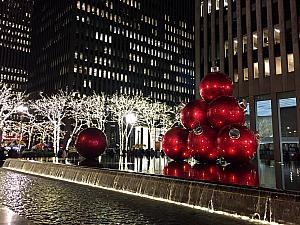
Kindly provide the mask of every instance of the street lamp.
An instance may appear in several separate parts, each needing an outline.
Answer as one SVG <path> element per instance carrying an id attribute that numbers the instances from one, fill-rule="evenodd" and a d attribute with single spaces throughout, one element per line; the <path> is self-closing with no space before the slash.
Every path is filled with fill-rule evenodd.
<path id="1" fill-rule="evenodd" d="M 137 121 L 137 116 L 133 113 L 129 113 L 125 115 L 126 127 L 126 131 L 127 133 L 127 129 L 128 125 L 132 125 L 131 126 L 127 135 L 126 136 L 126 140 L 125 151 L 129 150 L 127 149 L 128 147 L 128 143 L 130 139 L 129 138 L 133 129 L 134 125 Z M 130 146 L 130 143 L 129 144 Z"/>
<path id="2" fill-rule="evenodd" d="M 16 108 L 17 112 L 19 112 L 21 114 L 20 121 L 20 136 L 18 148 L 20 152 L 21 149 L 21 142 L 23 138 L 23 114 L 27 112 L 28 112 L 28 107 L 24 106 L 25 105 L 21 105 Z"/>

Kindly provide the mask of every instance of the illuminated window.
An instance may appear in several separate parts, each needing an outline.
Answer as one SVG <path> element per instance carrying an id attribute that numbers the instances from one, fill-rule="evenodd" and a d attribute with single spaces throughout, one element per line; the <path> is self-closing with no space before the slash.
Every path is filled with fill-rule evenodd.
<path id="1" fill-rule="evenodd" d="M 259 78 L 259 73 L 258 62 L 257 62 L 255 63 L 254 64 L 254 77 L 255 79 Z"/>
<path id="2" fill-rule="evenodd" d="M 234 82 L 237 83 L 239 79 L 238 72 L 238 70 L 236 69 L 234 69 Z"/>
<path id="3" fill-rule="evenodd" d="M 264 72 L 265 76 L 270 76 L 270 68 L 269 59 L 268 58 L 264 60 L 264 64 L 265 74 Z"/>
<path id="4" fill-rule="evenodd" d="M 274 26 L 274 43 L 276 44 L 280 44 L 280 30 L 278 25 L 276 26 Z"/>
<path id="5" fill-rule="evenodd" d="M 253 50 L 256 50 L 258 47 L 258 39 L 257 32 L 256 32 L 254 33 L 253 34 Z"/>
<path id="6" fill-rule="evenodd" d="M 288 67 L 288 72 L 294 72 L 294 56 L 292 52 L 291 54 L 289 54 L 287 55 Z"/>
<path id="7" fill-rule="evenodd" d="M 244 68 L 243 71 L 244 77 L 244 81 L 247 81 L 249 79 L 248 74 L 248 68 Z"/>
<path id="8" fill-rule="evenodd" d="M 276 70 L 276 74 L 282 74 L 282 69 L 281 60 L 281 56 L 277 57 L 275 57 Z"/>

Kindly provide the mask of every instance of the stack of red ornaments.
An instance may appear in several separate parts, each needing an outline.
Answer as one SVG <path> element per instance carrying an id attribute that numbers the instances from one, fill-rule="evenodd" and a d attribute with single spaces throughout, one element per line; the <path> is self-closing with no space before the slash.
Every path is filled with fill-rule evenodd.
<path id="1" fill-rule="evenodd" d="M 233 84 L 229 77 L 225 74 L 220 72 L 213 72 L 206 75 L 199 85 L 199 89 L 202 99 L 190 102 L 181 110 L 181 122 L 184 128 L 176 127 L 167 131 L 163 138 L 163 149 L 168 157 L 178 161 L 193 157 L 198 161 L 205 162 L 215 161 L 219 157 L 224 158 L 227 162 L 236 164 L 248 162 L 255 156 L 258 145 L 257 136 L 245 126 L 245 106 L 239 103 L 236 98 L 232 96 L 233 90 Z"/>

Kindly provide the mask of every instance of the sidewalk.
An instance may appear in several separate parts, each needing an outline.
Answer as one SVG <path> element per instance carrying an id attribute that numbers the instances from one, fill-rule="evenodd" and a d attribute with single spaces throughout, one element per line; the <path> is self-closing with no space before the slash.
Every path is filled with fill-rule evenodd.
<path id="1" fill-rule="evenodd" d="M 33 225 L 33 223 L 26 219 L 18 215 L 8 208 L 4 206 L 0 206 L 0 225 Z"/>

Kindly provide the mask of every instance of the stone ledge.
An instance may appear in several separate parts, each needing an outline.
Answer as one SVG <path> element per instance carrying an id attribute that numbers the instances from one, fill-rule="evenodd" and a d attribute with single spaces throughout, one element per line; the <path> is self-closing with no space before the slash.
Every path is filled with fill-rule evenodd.
<path id="1" fill-rule="evenodd" d="M 290 193 L 271 191 L 264 189 L 222 185 L 208 183 L 196 181 L 183 180 L 160 176 L 126 172 L 115 170 L 86 168 L 62 164 L 44 163 L 13 159 L 9 159 L 4 162 L 3 168 L 46 177 L 63 180 L 106 188 L 112 188 L 116 190 L 129 192 L 152 197 L 209 209 L 258 219 L 270 222 L 275 222 L 285 224 L 300 224 L 300 206 L 299 195 Z"/>

